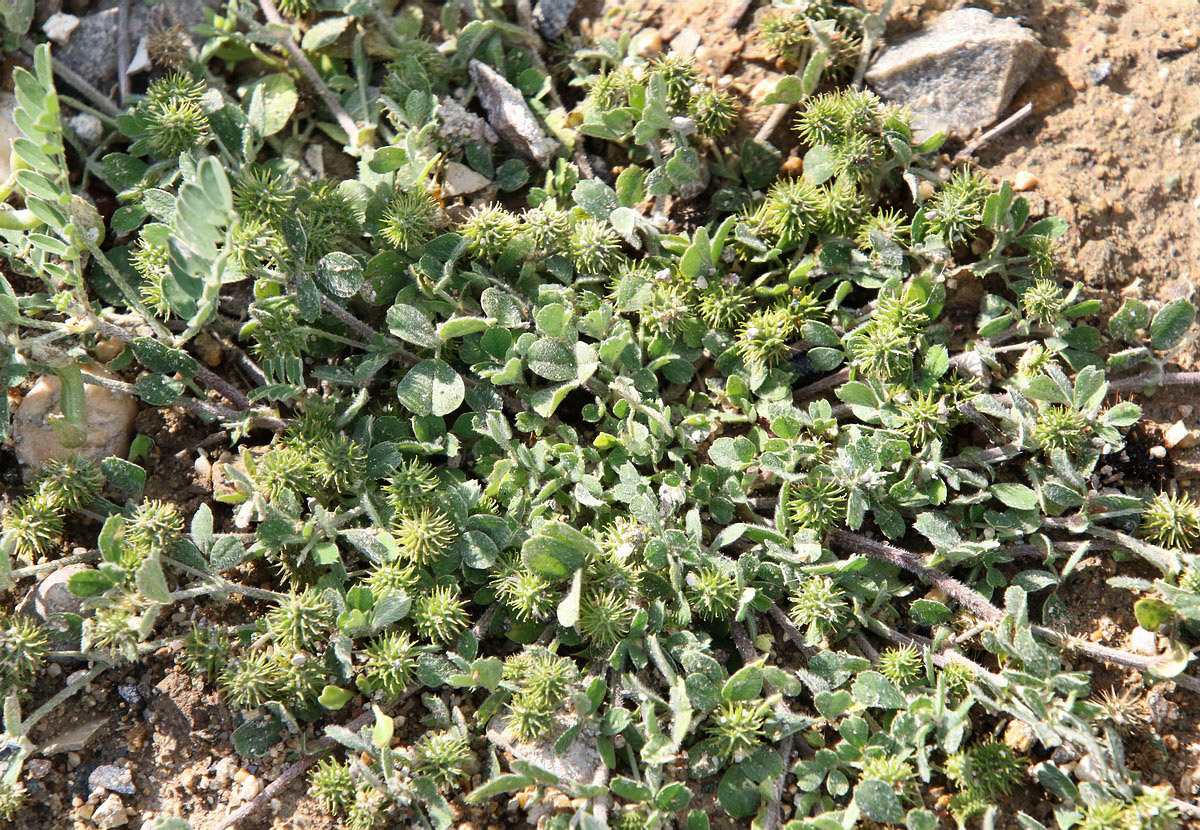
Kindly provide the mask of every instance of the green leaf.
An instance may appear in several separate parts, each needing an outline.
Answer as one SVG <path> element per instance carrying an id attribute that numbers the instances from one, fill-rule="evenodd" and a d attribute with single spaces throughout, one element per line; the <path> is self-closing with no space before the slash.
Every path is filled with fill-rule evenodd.
<path id="1" fill-rule="evenodd" d="M 1036 492 L 1031 488 L 1025 485 L 1017 483 L 1000 483 L 992 486 L 992 493 L 1004 504 L 1009 507 L 1022 510 L 1031 510 L 1037 508 L 1038 500 Z"/>
<path id="2" fill-rule="evenodd" d="M 748 187 L 754 190 L 760 190 L 770 185 L 777 175 L 783 159 L 782 153 L 769 142 L 747 139 L 741 146 L 740 162 L 742 173 Z"/>
<path id="3" fill-rule="evenodd" d="M 823 184 L 832 178 L 837 173 L 837 155 L 832 148 L 824 146 L 814 146 L 806 153 L 803 162 L 804 176 L 815 184 Z"/>
<path id="4" fill-rule="evenodd" d="M 492 325 L 486 318 L 474 317 L 457 317 L 446 321 L 439 325 L 437 329 L 438 337 L 442 340 L 454 339 L 487 330 Z"/>
<path id="5" fill-rule="evenodd" d="M 495 777 L 466 795 L 464 799 L 467 803 L 474 804 L 481 803 L 503 793 L 519 791 L 535 783 L 536 779 L 528 775 L 514 774 L 505 774 Z"/>
<path id="6" fill-rule="evenodd" d="M 1156 631 L 1164 624 L 1173 619 L 1176 615 L 1175 609 L 1169 604 L 1156 598 L 1145 597 L 1138 600 L 1134 607 L 1135 616 L 1140 627 L 1149 631 Z"/>
<path id="7" fill-rule="evenodd" d="M 247 722 L 233 731 L 232 738 L 235 750 L 240 755 L 250 758 L 264 757 L 281 739 L 284 732 L 284 727 L 281 721 L 273 715 L 268 715 Z"/>
<path id="8" fill-rule="evenodd" d="M 953 615 L 951 609 L 943 603 L 926 599 L 917 599 L 910 607 L 910 613 L 915 621 L 922 625 L 931 627 L 946 621 Z"/>
<path id="9" fill-rule="evenodd" d="M 316 270 L 317 279 L 324 289 L 335 296 L 345 299 L 354 296 L 362 286 L 364 280 L 362 266 L 356 259 L 348 254 L 334 251 L 324 256 L 318 263 Z"/>
<path id="10" fill-rule="evenodd" d="M 463 379 L 445 362 L 439 359 L 429 359 L 419 363 L 405 375 L 397 386 L 397 396 L 402 404 L 414 414 L 424 416 L 445 416 L 457 409 L 465 400 L 465 385 Z"/>
<path id="11" fill-rule="evenodd" d="M 171 602 L 170 591 L 162 567 L 160 557 L 156 552 L 145 558 L 139 566 L 135 575 L 135 584 L 138 591 L 142 596 L 159 603 L 167 604 Z"/>
<path id="12" fill-rule="evenodd" d="M 318 700 L 322 707 L 331 711 L 340 709 L 354 697 L 353 692 L 341 687 L 330 685 L 325 685 Z"/>
<path id="13" fill-rule="evenodd" d="M 146 473 L 144 469 L 135 464 L 113 456 L 101 461 L 101 467 L 108 485 L 124 492 L 132 497 L 139 495 L 145 485 Z"/>
<path id="14" fill-rule="evenodd" d="M 373 705 L 373 709 L 375 718 L 375 724 L 372 731 L 372 741 L 375 746 L 380 749 L 387 748 L 391 743 L 394 733 L 394 720 L 383 712 L 378 705 Z"/>
<path id="15" fill-rule="evenodd" d="M 907 703 L 906 698 L 896 685 L 882 674 L 875 671 L 864 671 L 859 674 L 852 685 L 853 698 L 860 704 L 869 707 L 891 709 L 903 709 Z"/>
<path id="16" fill-rule="evenodd" d="M 1188 300 L 1181 298 L 1171 302 L 1154 315 L 1149 327 L 1152 347 L 1157 350 L 1168 350 L 1177 344 L 1196 320 L 1197 311 Z"/>
<path id="17" fill-rule="evenodd" d="M 318 50 L 335 42 L 347 28 L 354 18 L 347 16 L 325 19 L 315 24 L 308 29 L 301 42 L 301 48 L 308 52 Z"/>
<path id="18" fill-rule="evenodd" d="M 621 206 L 617 194 L 611 187 L 596 179 L 585 179 L 578 182 L 572 193 L 572 197 L 577 205 L 595 219 L 606 219 L 613 210 Z"/>
<path id="19" fill-rule="evenodd" d="M 527 354 L 526 361 L 529 369 L 539 376 L 551 381 L 562 382 L 577 379 L 577 368 L 574 350 L 563 341 L 555 338 L 543 337 L 534 343 Z"/>
<path id="20" fill-rule="evenodd" d="M 441 341 L 430 319 L 424 314 L 413 306 L 397 302 L 387 311 L 387 322 L 390 333 L 410 343 L 427 348 L 437 348 Z"/>
<path id="21" fill-rule="evenodd" d="M 755 662 L 741 668 L 726 680 L 721 689 L 721 695 L 725 700 L 734 701 L 743 701 L 755 699 L 761 693 L 763 686 L 763 679 L 762 666 L 760 662 Z"/>
<path id="22" fill-rule="evenodd" d="M 67 590 L 76 597 L 89 597 L 96 596 L 113 587 L 114 583 L 111 577 L 97 570 L 89 569 L 70 574 L 67 581 Z"/>
<path id="23" fill-rule="evenodd" d="M 285 73 L 274 73 L 265 76 L 256 81 L 249 91 L 246 108 L 247 120 L 262 137 L 271 136 L 283 129 L 294 112 L 299 97 L 292 77 Z M 319 23 L 305 35 L 306 42 L 312 34 L 314 30 L 326 25 L 329 21 Z"/>
<path id="24" fill-rule="evenodd" d="M 675 813 L 685 808 L 691 800 L 692 796 L 686 784 L 679 782 L 673 782 L 663 787 L 654 797 L 654 804 L 657 809 L 671 813 Z"/>
<path id="25" fill-rule="evenodd" d="M 865 779 L 855 788 L 854 803 L 868 819 L 879 822 L 890 823 L 897 823 L 904 820 L 905 812 L 898 797 L 889 784 L 876 779 Z"/>
<path id="26" fill-rule="evenodd" d="M 563 522 L 553 521 L 543 524 L 536 534 L 525 541 L 521 550 L 522 559 L 530 569 L 543 576 L 553 579 L 565 579 L 584 566 L 587 561 L 600 557 L 600 550 L 591 539 Z"/>
<path id="27" fill-rule="evenodd" d="M 718 787 L 717 795 L 720 805 L 731 818 L 738 819 L 753 815 L 757 811 L 760 801 L 760 796 L 756 787 L 740 766 L 733 766 L 723 775 Z"/>
<path id="28" fill-rule="evenodd" d="M 913 524 L 915 529 L 931 541 L 938 550 L 946 550 L 954 548 L 962 542 L 961 537 L 955 529 L 952 521 L 944 514 L 934 511 L 925 511 L 918 515 Z"/>
<path id="29" fill-rule="evenodd" d="M 611 781 L 610 790 L 623 799 L 634 802 L 645 802 L 650 801 L 653 795 L 650 789 L 643 784 L 628 778 L 618 776 Z"/>

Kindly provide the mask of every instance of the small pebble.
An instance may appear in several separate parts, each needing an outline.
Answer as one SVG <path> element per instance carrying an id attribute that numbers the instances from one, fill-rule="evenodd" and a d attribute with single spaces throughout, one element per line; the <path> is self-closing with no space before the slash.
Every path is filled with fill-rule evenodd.
<path id="1" fill-rule="evenodd" d="M 662 52 L 663 48 L 663 40 L 660 31 L 656 28 L 650 28 L 637 33 L 631 40 L 629 50 L 639 57 L 647 58 L 652 57 Z"/>
<path id="2" fill-rule="evenodd" d="M 1020 171 L 1014 176 L 1013 183 L 1013 189 L 1019 192 L 1032 190 L 1038 186 L 1038 181 L 1037 177 L 1026 171 Z"/>
<path id="3" fill-rule="evenodd" d="M 1147 452 L 1151 457 L 1157 459 L 1164 459 L 1167 455 L 1167 451 L 1165 447 L 1161 446 L 1154 446 Z"/>

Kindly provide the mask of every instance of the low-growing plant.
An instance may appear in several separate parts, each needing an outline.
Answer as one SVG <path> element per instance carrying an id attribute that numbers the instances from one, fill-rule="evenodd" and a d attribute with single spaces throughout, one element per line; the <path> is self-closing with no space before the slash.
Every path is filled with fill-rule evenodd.
<path id="1" fill-rule="evenodd" d="M 10 385 L 48 374 L 62 382 L 61 443 L 83 447 L 86 383 L 186 412 L 227 436 L 232 453 L 212 499 L 187 514 L 171 500 L 143 498 L 148 470 L 123 458 L 48 462 L 3 516 L 0 579 L 12 588 L 65 564 L 87 564 L 67 581 L 83 609 L 40 623 L 0 619 L 0 681 L 6 696 L 0 814 L 18 809 L 32 726 L 102 673 L 180 639 L 179 664 L 218 690 L 233 713 L 235 750 L 254 757 L 300 735 L 299 750 L 326 753 L 307 775 L 310 795 L 353 828 L 454 825 L 454 799 L 479 802 L 522 791 L 526 815 L 548 827 L 708 827 L 707 808 L 764 827 L 939 826 L 929 790 L 942 787 L 954 818 L 993 825 L 1001 812 L 1036 830 L 1026 796 L 1053 804 L 1058 827 L 1169 827 L 1192 808 L 1126 766 L 1117 700 L 1094 697 L 1090 669 L 1101 662 L 1133 671 L 1135 682 L 1200 691 L 1188 669 L 1200 620 L 1197 504 L 1135 476 L 1107 479 L 1142 411 L 1114 393 L 1196 381 L 1166 367 L 1196 341 L 1192 305 L 1129 300 L 1099 329 L 1100 300 L 1058 276 L 1054 251 L 1067 226 L 976 169 L 944 169 L 939 135 L 917 142 L 909 114 L 853 84 L 882 20 L 840 3 L 776 2 L 759 27 L 768 50 L 798 69 L 767 103 L 794 105 L 800 167 L 781 179 L 782 153 L 766 140 L 731 141 L 743 102 L 682 55 L 634 56 L 627 38 L 557 48 L 547 68 L 532 34 L 494 3 L 446 4 L 436 26 L 413 9 L 231 0 L 190 35 L 198 49 L 159 47 L 149 86 L 121 111 L 95 101 L 107 133 L 93 157 L 69 155 L 61 111 L 93 106 L 59 95 L 47 46 L 14 72 L 19 138 L 8 188 L 25 206 L 0 213 L 0 247 L 19 279 L 0 278 L 1 362 Z M 1089 554 L 1143 561 L 1142 576 L 1114 576 L 1141 625 L 1167 638 L 1165 652 L 1146 656 L 1092 642 L 1062 596 Z M 22 712 L 48 658 L 51 632 L 90 667 L 26 717 Z M 530 760 L 575 747 L 595 768 L 573 775 Z M 1029 725 L 1033 747 L 1019 752 L 994 737 L 1008 720 Z M 66 530 L 95 534 L 94 550 L 62 557 Z M 87 198 L 99 186 L 116 194 L 117 211 L 103 218 Z M 116 381 L 80 371 L 113 350 Z M 225 363 L 202 360 L 201 336 L 223 345 Z M 191 628 L 178 630 L 172 609 L 194 601 Z M 463 196 L 463 167 L 488 183 Z M 347 726 L 352 700 L 371 710 Z M 712 782 L 716 806 L 692 794 Z M 572 805 L 552 813 L 551 787 Z"/>

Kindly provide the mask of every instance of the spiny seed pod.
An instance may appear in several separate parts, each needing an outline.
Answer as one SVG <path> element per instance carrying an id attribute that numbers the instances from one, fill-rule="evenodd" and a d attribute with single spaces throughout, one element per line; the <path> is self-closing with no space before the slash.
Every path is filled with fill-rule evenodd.
<path id="1" fill-rule="evenodd" d="M 818 189 L 804 178 L 796 178 L 775 183 L 768 192 L 764 207 L 763 217 L 767 228 L 779 238 L 781 245 L 797 244 L 816 231 L 821 220 L 821 201 Z"/>
<path id="2" fill-rule="evenodd" d="M 308 186 L 308 192 L 296 207 L 298 214 L 304 217 L 304 227 L 308 241 L 306 258 L 313 262 L 317 261 L 330 251 L 336 243 L 345 238 L 359 236 L 361 232 L 361 219 L 358 209 L 346 191 L 336 182 L 324 180 Z"/>
<path id="3" fill-rule="evenodd" d="M 981 227 L 983 208 L 990 191 L 989 185 L 972 170 L 964 168 L 956 172 L 927 203 L 925 216 L 930 232 L 941 236 L 950 247 L 965 241 Z"/>
<path id="4" fill-rule="evenodd" d="M 414 751 L 415 766 L 418 773 L 431 779 L 440 791 L 445 792 L 467 775 L 477 760 L 471 751 L 467 738 L 458 730 L 444 730 L 426 734 L 417 745 Z"/>
<path id="5" fill-rule="evenodd" d="M 924 659 L 919 649 L 912 642 L 904 645 L 889 648 L 880 655 L 879 669 L 882 674 L 890 680 L 903 687 L 913 684 L 921 677 L 924 667 Z"/>
<path id="6" fill-rule="evenodd" d="M 593 591 L 585 596 L 581 605 L 578 627 L 580 631 L 593 645 L 602 650 L 611 648 L 627 634 L 635 612 L 624 592 L 612 591 Z"/>
<path id="7" fill-rule="evenodd" d="M 344 762 L 327 757 L 322 759 L 310 773 L 308 778 L 309 786 L 309 793 L 328 814 L 335 816 L 344 815 L 354 801 L 355 789 L 350 766 Z"/>
<path id="8" fill-rule="evenodd" d="M 898 411 L 895 421 L 895 426 L 916 448 L 925 447 L 935 440 L 943 439 L 949 431 L 951 425 L 950 412 L 942 396 L 931 391 L 910 393 L 908 400 L 896 404 Z"/>
<path id="9" fill-rule="evenodd" d="M 49 553 L 59 541 L 63 528 L 63 518 L 59 510 L 41 494 L 21 499 L 12 505 L 0 524 L 3 530 L 13 541 L 13 552 L 23 559 L 32 559 Z"/>
<path id="10" fill-rule="evenodd" d="M 837 631 L 845 614 L 849 607 L 845 593 L 830 577 L 812 577 L 802 582 L 792 603 L 790 614 L 791 618 L 798 627 L 807 628 L 806 640 L 811 644 L 816 644 L 825 636 Z"/>
<path id="11" fill-rule="evenodd" d="M 312 0 L 277 0 L 276 6 L 279 12 L 286 17 L 299 18 L 314 13 L 317 9 L 317 4 Z"/>
<path id="12" fill-rule="evenodd" d="M 955 661 L 945 665 L 940 674 L 944 681 L 947 694 L 956 698 L 962 698 L 967 694 L 970 685 L 975 679 L 970 668 L 963 663 Z"/>
<path id="13" fill-rule="evenodd" d="M 491 585 L 499 599 L 520 619 L 529 621 L 545 619 L 553 612 L 557 605 L 557 599 L 551 589 L 551 582 L 524 567 L 518 562 L 509 568 L 500 572 Z"/>
<path id="14" fill-rule="evenodd" d="M 274 698 L 279 692 L 278 664 L 268 652 L 257 651 L 249 654 L 245 654 L 226 666 L 218 680 L 219 687 L 230 705 L 246 709 L 254 708 Z"/>
<path id="15" fill-rule="evenodd" d="M 1040 235 L 1035 235 L 1022 243 L 1026 249 L 1029 262 L 1029 269 L 1035 277 L 1047 278 L 1052 277 L 1057 269 L 1058 247 L 1056 240 L 1050 236 Z"/>
<path id="16" fill-rule="evenodd" d="M 729 570 L 706 564 L 687 575 L 685 595 L 693 611 L 702 619 L 711 620 L 725 619 L 737 606 L 741 591 L 735 574 Z"/>
<path id="17" fill-rule="evenodd" d="M 900 330 L 883 326 L 871 325 L 854 337 L 850 342 L 851 363 L 854 368 L 868 377 L 890 382 L 897 382 L 911 374 L 915 344 L 911 336 Z"/>
<path id="18" fill-rule="evenodd" d="M 915 772 L 911 764 L 901 756 L 891 754 L 881 753 L 871 755 L 862 761 L 860 779 L 873 779 L 881 781 L 890 786 L 897 795 L 912 795 Z"/>
<path id="19" fill-rule="evenodd" d="M 735 346 L 738 352 L 749 366 L 773 368 L 783 362 L 791 353 L 790 341 L 797 335 L 791 316 L 786 308 L 777 306 L 769 309 L 763 309 L 753 313 L 739 331 Z"/>
<path id="20" fill-rule="evenodd" d="M 824 470 L 812 470 L 805 479 L 790 485 L 787 506 L 789 519 L 799 527 L 823 532 L 831 526 L 844 520 L 847 496 L 846 489 Z"/>
<path id="21" fill-rule="evenodd" d="M 611 819 L 612 830 L 642 830 L 650 826 L 648 809 L 640 805 L 626 805 L 616 810 Z"/>
<path id="22" fill-rule="evenodd" d="M 366 694 L 378 693 L 386 700 L 397 700 L 411 683 L 422 648 L 402 632 L 390 632 L 377 637 L 366 649 L 367 660 L 363 667 L 360 686 Z"/>
<path id="23" fill-rule="evenodd" d="M 174 72 L 150 82 L 146 95 L 146 102 L 151 106 L 161 105 L 171 101 L 180 101 L 197 104 L 202 100 L 208 88 L 205 82 L 183 72 Z"/>
<path id="24" fill-rule="evenodd" d="M 437 489 L 440 482 L 432 466 L 416 458 L 411 458 L 399 467 L 384 487 L 388 503 L 395 511 L 402 511 L 418 507 L 428 503 Z"/>
<path id="25" fill-rule="evenodd" d="M 48 631 L 34 620 L 21 616 L 10 616 L 0 614 L 0 690 L 5 696 L 11 689 L 24 687 L 40 670 L 50 649 L 50 639 Z"/>
<path id="26" fill-rule="evenodd" d="M 267 629 L 278 646 L 286 651 L 314 651 L 318 645 L 322 645 L 334 616 L 334 609 L 318 590 L 310 588 L 298 593 L 294 593 L 279 601 L 266 617 Z"/>
<path id="27" fill-rule="evenodd" d="M 1128 806 L 1121 802 L 1113 800 L 1100 800 L 1087 805 L 1084 816 L 1080 822 L 1075 825 L 1076 830 L 1122 830 L 1135 828 L 1139 825 L 1129 822 L 1129 813 Z"/>
<path id="28" fill-rule="evenodd" d="M 821 146 L 836 147 L 852 135 L 864 132 L 876 132 L 885 110 L 881 100 L 871 91 L 847 90 L 822 94 L 811 99 L 797 118 L 795 129 L 809 146 Z"/>
<path id="29" fill-rule="evenodd" d="M 184 25 L 176 25 L 150 34 L 146 38 L 147 56 L 156 67 L 177 70 L 184 70 L 192 59 L 193 45 Z"/>
<path id="30" fill-rule="evenodd" d="M 1194 564 L 1185 568 L 1178 578 L 1178 585 L 1181 590 L 1196 594 L 1200 594 L 1200 567 Z M 1200 517 L 1197 517 L 1196 531 L 1200 534 Z"/>
<path id="31" fill-rule="evenodd" d="M 832 235 L 844 237 L 853 237 L 869 205 L 869 200 L 865 194 L 860 192 L 852 177 L 844 175 L 838 177 L 831 183 L 818 188 L 818 207 L 820 219 L 820 229 L 824 232 Z"/>
<path id="32" fill-rule="evenodd" d="M 923 329 L 930 321 L 926 307 L 928 299 L 918 294 L 899 291 L 882 291 L 878 297 L 876 310 L 871 314 L 875 326 L 915 334 Z"/>
<path id="33" fill-rule="evenodd" d="M 279 269 L 282 264 L 292 260 L 291 254 L 279 230 L 266 219 L 241 217 L 235 223 L 227 250 L 230 255 L 232 263 L 244 272 L 250 272 L 263 268 Z"/>
<path id="34" fill-rule="evenodd" d="M 825 316 L 824 305 L 818 296 L 814 293 L 795 290 L 793 294 L 782 307 L 787 312 L 792 329 L 798 336 L 806 323 L 816 321 Z"/>
<path id="35" fill-rule="evenodd" d="M 660 56 L 651 61 L 648 67 L 649 74 L 662 77 L 667 96 L 667 102 L 674 115 L 686 110 L 691 94 L 691 89 L 702 79 L 691 58 L 672 52 Z"/>
<path id="36" fill-rule="evenodd" d="M 535 257 L 547 257 L 567 250 L 572 228 L 571 214 L 561 210 L 548 208 L 530 208 L 521 214 L 522 234 L 533 242 Z"/>
<path id="37" fill-rule="evenodd" d="M 1081 413 L 1071 408 L 1054 405 L 1046 408 L 1039 412 L 1032 434 L 1033 439 L 1039 447 L 1049 454 L 1054 448 L 1063 450 L 1069 455 L 1075 455 L 1089 446 L 1092 427 L 1087 418 Z"/>
<path id="38" fill-rule="evenodd" d="M 354 800 L 348 811 L 348 830 L 378 830 L 386 825 L 388 816 L 387 801 L 384 795 L 367 782 L 363 782 L 358 785 Z"/>
<path id="39" fill-rule="evenodd" d="M 277 653 L 275 658 L 278 689 L 277 694 L 280 701 L 286 705 L 300 709 L 305 709 L 316 703 L 328 679 L 322 662 L 306 652 Z"/>
<path id="40" fill-rule="evenodd" d="M 719 138 L 729 131 L 737 120 L 738 107 L 736 99 L 727 92 L 717 90 L 710 86 L 701 85 L 694 89 L 688 108 L 688 114 L 696 123 L 702 133 L 712 139 Z"/>
<path id="41" fill-rule="evenodd" d="M 1060 286 L 1051 279 L 1039 278 L 1021 293 L 1020 298 L 1026 317 L 1035 322 L 1043 324 L 1057 323 L 1066 306 L 1066 299 Z"/>
<path id="42" fill-rule="evenodd" d="M 861 248 L 879 251 L 889 244 L 904 245 L 908 237 L 910 226 L 904 213 L 894 209 L 886 209 L 868 217 L 859 228 L 856 237 L 856 244 Z"/>
<path id="43" fill-rule="evenodd" d="M 751 313 L 753 302 L 748 291 L 737 285 L 730 285 L 723 281 L 716 281 L 698 295 L 696 302 L 696 311 L 700 318 L 711 327 L 726 331 L 732 331 Z"/>
<path id="44" fill-rule="evenodd" d="M 603 111 L 607 111 L 626 105 L 628 93 L 633 77 L 630 72 L 619 69 L 595 76 L 588 89 L 588 101 L 591 107 Z"/>
<path id="45" fill-rule="evenodd" d="M 1165 547 L 1186 550 L 1200 537 L 1200 506 L 1187 495 L 1159 493 L 1150 501 L 1142 515 L 1142 522 L 1139 532 L 1141 536 Z M 1196 573 L 1196 568 L 1192 565 L 1192 572 Z"/>
<path id="46" fill-rule="evenodd" d="M 381 218 L 380 235 L 398 250 L 408 251 L 416 248 L 430 239 L 436 231 L 441 220 L 441 209 L 430 194 L 422 189 L 399 193 L 390 200 Z"/>
<path id="47" fill-rule="evenodd" d="M 415 61 L 428 79 L 435 82 L 447 72 L 449 62 L 446 56 L 442 54 L 434 43 L 415 37 L 408 37 L 401 43 L 391 48 L 395 57 L 389 65 L 389 79 L 394 75 L 401 77 L 407 72 L 409 62 Z M 401 95 L 395 95 L 396 88 L 389 88 L 387 81 L 385 81 L 383 92 L 398 101 L 403 101 L 407 96 L 407 90 Z"/>
<path id="48" fill-rule="evenodd" d="M 458 588 L 451 584 L 436 585 L 427 593 L 414 599 L 411 615 L 418 635 L 436 644 L 448 644 L 455 640 L 470 624 L 470 618 L 466 611 L 466 602 L 461 599 Z"/>
<path id="49" fill-rule="evenodd" d="M 448 551 L 458 537 L 458 532 L 447 515 L 437 508 L 425 506 L 415 510 L 398 514 L 393 532 L 400 549 L 401 556 L 407 561 L 420 565 L 427 565 Z"/>
<path id="50" fill-rule="evenodd" d="M 186 100 L 172 99 L 148 107 L 146 131 L 152 148 L 157 156 L 164 158 L 174 157 L 188 150 L 198 148 L 207 143 L 209 138 L 209 124 L 207 116 L 198 103 Z"/>
<path id="51" fill-rule="evenodd" d="M 81 650 L 86 651 L 95 649 L 115 655 L 130 661 L 137 660 L 139 639 L 138 632 L 141 620 L 132 609 L 118 605 L 112 607 L 96 609 L 92 617 L 84 620 L 81 641 Z"/>
<path id="52" fill-rule="evenodd" d="M 662 336 L 672 339 L 681 339 L 695 323 L 696 319 L 690 311 L 691 292 L 688 287 L 670 282 L 661 282 L 654 287 L 650 300 L 639 313 L 642 326 L 651 335 Z"/>
<path id="53" fill-rule="evenodd" d="M 523 663 L 520 675 L 515 680 L 522 692 L 549 705 L 557 706 L 567 699 L 572 688 L 580 678 L 580 671 L 569 657 L 560 657 L 551 650 L 534 646 L 523 653 L 529 656 Z"/>
<path id="54" fill-rule="evenodd" d="M 1123 734 L 1131 735 L 1148 723 L 1150 719 L 1145 699 L 1135 690 L 1124 690 L 1119 692 L 1115 689 L 1109 689 L 1102 692 L 1095 702 L 1100 711 L 1100 716 Z"/>
<path id="55" fill-rule="evenodd" d="M 211 627 L 194 626 L 185 640 L 181 662 L 190 672 L 204 675 L 210 678 L 217 676 L 228 661 L 228 657 L 231 650 L 231 642 L 229 636 L 224 632 Z"/>
<path id="56" fill-rule="evenodd" d="M 362 446 L 348 436 L 340 433 L 329 433 L 310 443 L 309 448 L 313 462 L 315 483 L 332 493 L 350 493 L 357 489 L 366 476 L 367 456 Z"/>
<path id="57" fill-rule="evenodd" d="M 294 207 L 297 197 L 297 189 L 294 181 L 290 175 L 272 169 L 265 165 L 252 163 L 243 170 L 233 190 L 233 206 L 242 218 L 275 221 L 287 215 Z"/>
<path id="58" fill-rule="evenodd" d="M 877 136 L 860 133 L 853 133 L 831 148 L 831 163 L 836 175 L 845 175 L 855 181 L 865 181 L 873 175 L 884 155 L 885 147 Z"/>
<path id="59" fill-rule="evenodd" d="M 708 733 L 715 743 L 717 753 L 722 759 L 736 763 L 748 757 L 760 746 L 765 738 L 765 728 L 769 711 L 769 702 L 764 700 L 724 701 L 710 717 L 707 726 Z"/>
<path id="60" fill-rule="evenodd" d="M 156 552 L 167 553 L 181 537 L 185 521 L 176 506 L 160 500 L 147 500 L 139 505 L 126 522 L 124 538 L 127 547 L 144 556 Z"/>
<path id="61" fill-rule="evenodd" d="M 255 461 L 250 476 L 254 484 L 255 490 L 269 502 L 274 502 L 284 491 L 303 492 L 304 484 L 312 474 L 311 459 L 304 453 L 287 443 L 278 443 L 271 447 Z"/>
<path id="62" fill-rule="evenodd" d="M 953 754 L 947 760 L 945 768 L 946 775 L 961 786 L 975 789 L 992 798 L 1009 793 L 1012 787 L 1021 777 L 1024 765 L 1015 752 L 1003 743 L 991 738 L 985 742 Z"/>
<path id="63" fill-rule="evenodd" d="M 579 274 L 594 275 L 607 274 L 618 266 L 623 257 L 621 250 L 621 237 L 608 223 L 589 218 L 577 221 L 569 237 L 568 253 L 574 267 Z"/>
<path id="64" fill-rule="evenodd" d="M 167 317 L 172 311 L 165 295 L 164 282 L 169 274 L 169 253 L 166 247 L 152 243 L 142 236 L 130 257 L 130 263 L 143 279 L 138 289 L 143 301 L 160 317 Z"/>
<path id="65" fill-rule="evenodd" d="M 422 578 L 422 573 L 412 564 L 399 561 L 383 563 L 371 570 L 366 579 L 365 584 L 377 601 L 390 596 L 410 595 Z"/>
<path id="66" fill-rule="evenodd" d="M 1017 369 L 1017 377 L 1019 382 L 1026 383 L 1033 378 L 1046 372 L 1049 367 L 1058 365 L 1055 359 L 1055 352 L 1041 344 L 1031 344 L 1018 360 Z"/>
<path id="67" fill-rule="evenodd" d="M 104 476 L 97 464 L 82 458 L 69 458 L 64 461 L 52 460 L 43 465 L 37 480 L 37 495 L 57 510 L 73 513 L 91 504 L 104 486 Z"/>
<path id="68" fill-rule="evenodd" d="M 0 819 L 11 821 L 15 818 L 28 799 L 28 793 L 22 781 L 14 781 L 0 780 Z"/>
<path id="69" fill-rule="evenodd" d="M 517 737 L 525 741 L 532 741 L 544 738 L 553 733 L 556 705 L 550 705 L 527 694 L 518 694 L 513 696 L 509 702 L 508 726 Z"/>
<path id="70" fill-rule="evenodd" d="M 466 216 L 458 232 L 467 240 L 468 250 L 472 256 L 485 259 L 494 259 L 500 256 L 519 231 L 519 223 L 516 217 L 498 205 L 492 204 L 475 208 Z"/>

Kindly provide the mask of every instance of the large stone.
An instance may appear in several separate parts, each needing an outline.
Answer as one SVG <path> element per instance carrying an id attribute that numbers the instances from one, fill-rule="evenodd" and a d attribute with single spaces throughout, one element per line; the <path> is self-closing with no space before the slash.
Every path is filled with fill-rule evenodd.
<path id="1" fill-rule="evenodd" d="M 23 614 L 34 616 L 46 622 L 52 615 L 62 613 L 80 613 L 82 609 L 82 599 L 71 593 L 68 588 L 68 581 L 72 575 L 90 569 L 86 564 L 72 564 L 61 567 L 45 576 L 26 596 L 18 606 L 18 611 Z"/>
<path id="2" fill-rule="evenodd" d="M 1029 78 L 1045 51 L 1034 35 L 1012 19 L 995 17 L 984 9 L 968 8 L 946 12 L 923 30 L 878 54 L 865 78 L 883 99 L 910 107 L 916 117 L 916 137 L 924 138 L 938 131 L 963 139 L 1000 118 L 1019 87 Z"/>
<path id="3" fill-rule="evenodd" d="M 113 8 L 83 16 L 67 41 L 55 50 L 54 57 L 94 86 L 103 94 L 109 93 L 117 81 L 118 53 L 116 46 L 118 39 L 118 8 Z M 130 3 L 128 29 L 130 33 L 131 47 L 136 44 L 147 28 L 150 15 L 149 8 L 142 3 Z"/>
<path id="4" fill-rule="evenodd" d="M 50 418 L 60 414 L 61 384 L 57 376 L 49 375 L 38 380 L 23 399 L 14 416 L 13 439 L 17 458 L 29 473 L 51 460 L 79 457 L 97 461 L 112 455 L 123 456 L 129 451 L 138 404 L 132 396 L 90 384 L 85 385 L 85 413 L 87 434 L 82 446 L 71 448 L 62 446 Z M 109 379 L 119 379 L 116 375 L 100 366 L 91 366 L 84 369 L 85 373 Z"/>
<path id="5" fill-rule="evenodd" d="M 521 93 L 498 72 L 477 60 L 471 59 L 468 65 L 470 77 L 477 87 L 480 99 L 488 115 L 488 122 L 497 133 L 511 144 L 518 152 L 531 158 L 544 167 L 559 149 L 559 143 L 546 135 Z"/>

